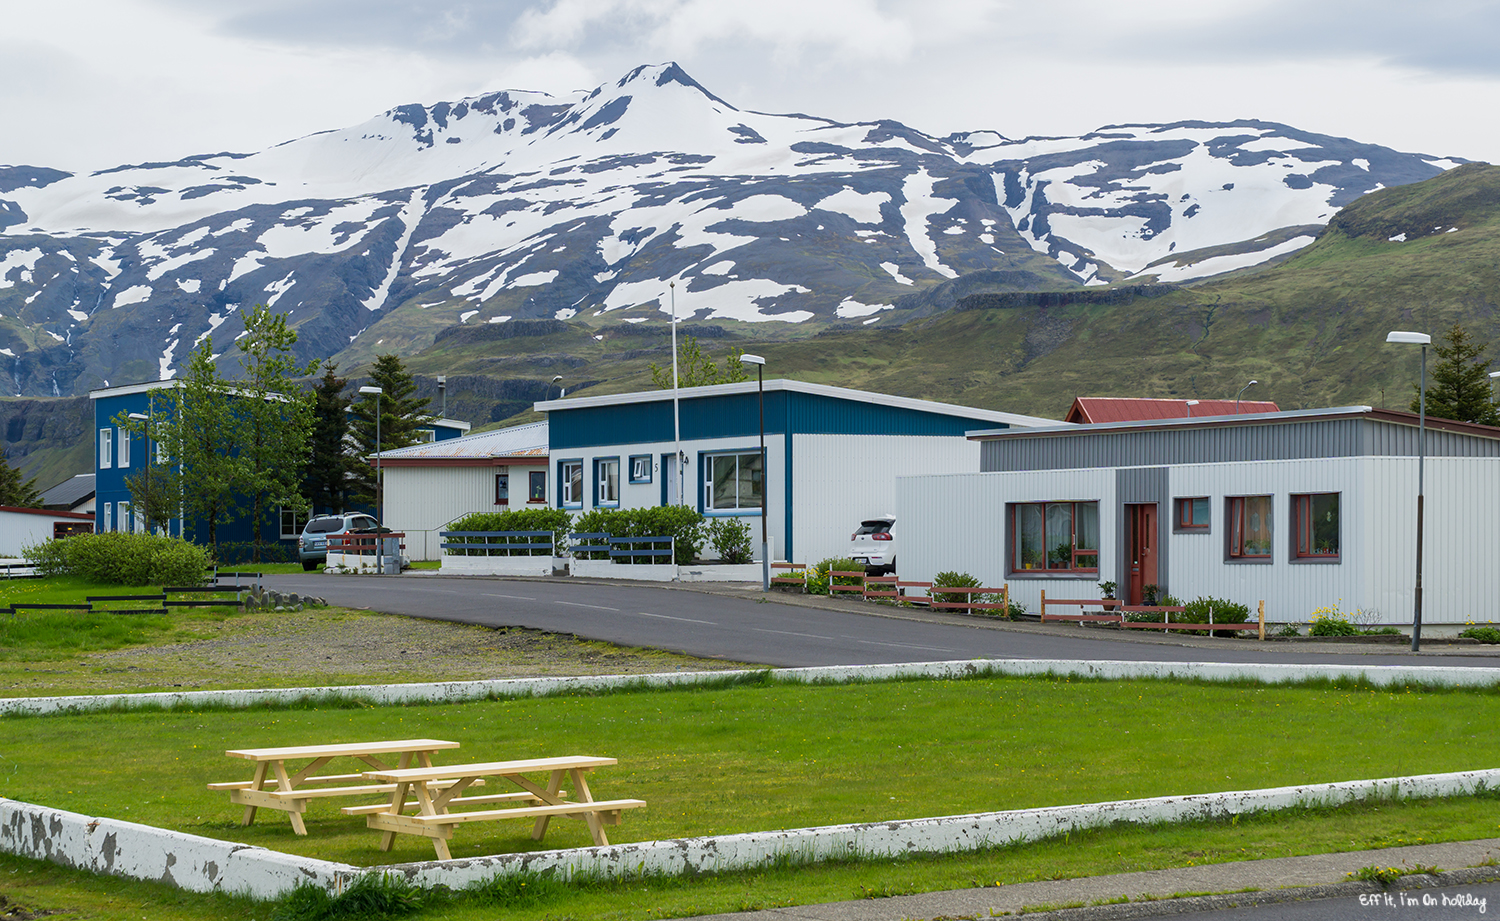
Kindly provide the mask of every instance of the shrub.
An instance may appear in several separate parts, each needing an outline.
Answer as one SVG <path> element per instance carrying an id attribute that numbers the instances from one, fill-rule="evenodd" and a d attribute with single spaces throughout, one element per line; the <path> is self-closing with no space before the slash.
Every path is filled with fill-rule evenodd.
<path id="1" fill-rule="evenodd" d="M 1171 607 L 1187 607 L 1182 601 L 1174 596 L 1167 594 L 1158 596 L 1159 588 L 1154 585 L 1143 586 L 1143 600 L 1146 606 Z M 1163 623 L 1167 615 L 1163 612 L 1133 612 L 1125 615 L 1125 619 L 1131 622 L 1146 623 Z M 1184 612 L 1172 615 L 1174 619 L 1186 620 Z"/>
<path id="2" fill-rule="evenodd" d="M 1353 636 L 1361 632 L 1335 605 L 1327 608 L 1321 608 L 1314 612 L 1308 632 L 1308 636 Z"/>
<path id="3" fill-rule="evenodd" d="M 865 565 L 848 558 L 828 558 L 808 570 L 806 586 L 808 594 L 830 595 L 829 582 L 829 573 L 833 571 L 854 572 L 864 573 Z M 861 578 L 842 576 L 836 578 L 836 585 L 856 585 L 862 582 Z"/>
<path id="4" fill-rule="evenodd" d="M 624 509 L 595 509 L 578 517 L 573 526 L 574 533 L 606 533 L 614 537 L 674 537 L 675 562 L 680 565 L 691 564 L 703 542 L 704 520 L 702 515 L 694 509 L 684 506 L 663 506 L 659 507 Z M 648 558 L 640 558 L 640 562 L 653 562 Z"/>
<path id="5" fill-rule="evenodd" d="M 50 540 L 22 548 L 23 555 L 33 562 L 41 576 L 70 575 L 101 583 L 141 586 L 148 585 L 191 585 L 203 582 L 211 567 L 208 549 L 180 539 L 148 533 L 105 532 L 96 534 L 82 534 L 59 540 Z"/>
<path id="6" fill-rule="evenodd" d="M 1182 606 L 1186 609 L 1175 618 L 1190 623 L 1209 623 L 1212 610 L 1212 622 L 1238 624 L 1247 622 L 1249 618 L 1249 606 L 1209 596 L 1196 599 Z"/>
<path id="7" fill-rule="evenodd" d="M 453 531 L 552 531 L 554 550 L 566 545 L 567 535 L 572 529 L 573 518 L 566 510 L 549 508 L 527 508 L 498 512 L 474 513 L 454 521 L 443 530 Z M 449 543 L 483 543 L 483 538 L 454 538 Z M 532 550 L 525 553 L 532 556 L 551 556 L 553 551 L 545 550 Z M 459 551 L 465 555 L 478 555 L 486 551 Z M 485 555 L 503 555 L 503 550 L 491 550 Z"/>
<path id="8" fill-rule="evenodd" d="M 1482 643 L 1491 644 L 1500 644 L 1500 631 L 1492 627 L 1472 627 L 1460 632 L 1459 637 L 1474 639 Z"/>
<path id="9" fill-rule="evenodd" d="M 1007 603 L 1007 609 L 975 610 L 965 612 L 976 615 L 997 617 L 1012 620 L 1020 620 L 1025 613 L 1025 605 L 1013 600 L 1006 601 L 1004 593 L 945 593 L 938 590 L 944 587 L 956 588 L 961 587 L 973 588 L 982 586 L 980 580 L 967 573 L 946 571 L 935 574 L 930 597 L 934 603 L 972 603 L 995 604 Z"/>
<path id="10" fill-rule="evenodd" d="M 236 565 L 251 564 L 255 555 L 255 545 L 253 541 L 240 541 L 218 543 L 216 560 L 219 565 Z M 260 544 L 260 562 L 273 563 L 295 562 L 299 559 L 295 542 L 268 542 Z"/>
<path id="11" fill-rule="evenodd" d="M 739 564 L 748 563 L 753 560 L 753 551 L 750 528 L 743 519 L 735 517 L 721 517 L 709 520 L 705 528 L 707 541 L 712 546 L 720 561 L 727 564 Z"/>

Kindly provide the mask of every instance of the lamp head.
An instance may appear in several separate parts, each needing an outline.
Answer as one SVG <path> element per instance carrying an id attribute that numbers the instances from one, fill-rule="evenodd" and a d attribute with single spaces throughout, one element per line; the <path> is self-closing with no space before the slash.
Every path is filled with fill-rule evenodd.
<path id="1" fill-rule="evenodd" d="M 1431 344 L 1431 336 L 1423 333 L 1406 331 L 1390 331 L 1385 341 L 1389 343 L 1397 343 L 1427 345 Z"/>
<path id="2" fill-rule="evenodd" d="M 150 417 L 145 414 L 136 412 L 128 413 L 128 418 L 132 420 L 143 421 L 149 421 Z"/>
<path id="3" fill-rule="evenodd" d="M 562 375 L 557 375 L 552 379 L 552 383 L 558 383 L 563 380 Z"/>
<path id="4" fill-rule="evenodd" d="M 763 366 L 765 363 L 765 359 L 760 356 L 749 354 L 742 354 L 739 360 L 743 363 Z"/>
<path id="5" fill-rule="evenodd" d="M 358 392 L 362 394 L 370 394 L 379 395 L 383 394 L 383 389 L 378 386 L 361 386 Z"/>

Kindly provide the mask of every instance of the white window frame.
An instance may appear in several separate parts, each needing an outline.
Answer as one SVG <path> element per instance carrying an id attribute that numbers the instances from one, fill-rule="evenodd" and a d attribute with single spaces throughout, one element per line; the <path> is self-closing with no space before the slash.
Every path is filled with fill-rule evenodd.
<path id="1" fill-rule="evenodd" d="M 616 457 L 595 459 L 595 507 L 606 508 L 620 507 L 620 458 Z"/>
<path id="2" fill-rule="evenodd" d="M 559 461 L 559 503 L 562 508 L 581 508 L 583 504 L 583 498 L 581 494 L 575 494 L 574 484 L 575 480 L 572 471 L 577 470 L 577 488 L 576 493 L 581 493 L 583 489 L 583 459 L 571 459 Z"/>
<path id="3" fill-rule="evenodd" d="M 114 464 L 114 429 L 107 427 L 99 429 L 99 469 L 111 469 Z"/>
<path id="4" fill-rule="evenodd" d="M 124 501 L 120 501 L 118 508 L 118 512 L 121 524 L 121 530 L 130 533 L 134 531 L 134 520 L 131 513 L 132 511 L 131 503 Z"/>
<path id="5" fill-rule="evenodd" d="M 737 488 L 733 505 L 717 506 L 714 493 L 714 460 L 729 457 L 736 458 L 736 473 L 732 482 L 739 483 L 739 465 L 745 457 L 759 461 L 763 457 L 759 448 L 746 451 L 725 451 L 702 454 L 700 461 L 703 477 L 702 513 L 707 516 L 720 515 L 740 515 L 753 513 L 760 514 L 762 501 L 759 497 L 751 504 L 741 504 Z M 768 481 L 762 468 L 761 487 L 763 494 Z"/>
<path id="6" fill-rule="evenodd" d="M 279 536 L 281 540 L 294 540 L 299 538 L 310 517 L 308 513 L 288 508 L 284 506 L 278 506 Z M 293 527 L 292 531 L 287 530 L 288 516 L 290 514 Z"/>
<path id="7" fill-rule="evenodd" d="M 630 469 L 629 482 L 633 484 L 648 484 L 652 482 L 653 469 L 652 456 L 648 455 L 631 455 L 630 460 Z"/>
<path id="8" fill-rule="evenodd" d="M 114 511 L 113 504 L 109 502 L 104 502 L 101 507 L 100 526 L 100 532 L 108 532 L 114 530 L 113 526 L 114 522 Z"/>
<path id="9" fill-rule="evenodd" d="M 118 467 L 122 469 L 130 468 L 130 432 L 124 428 L 119 428 L 117 431 L 118 453 Z"/>

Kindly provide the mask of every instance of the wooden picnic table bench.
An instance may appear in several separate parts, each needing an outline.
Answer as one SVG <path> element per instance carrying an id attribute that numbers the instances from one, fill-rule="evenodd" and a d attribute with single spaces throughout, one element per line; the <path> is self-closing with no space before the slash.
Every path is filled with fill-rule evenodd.
<path id="1" fill-rule="evenodd" d="M 301 814 L 306 811 L 308 799 L 338 796 L 388 793 L 396 789 L 396 784 L 370 784 L 363 772 L 320 775 L 314 774 L 335 758 L 354 758 L 377 770 L 387 770 L 389 765 L 376 756 L 397 756 L 397 768 L 408 768 L 414 758 L 422 768 L 431 768 L 431 756 L 434 751 L 458 748 L 461 743 L 431 739 L 409 739 L 360 743 L 345 743 L 226 751 L 227 756 L 246 759 L 257 763 L 252 780 L 208 784 L 209 790 L 229 790 L 231 802 L 245 807 L 241 825 L 251 825 L 259 807 L 287 812 L 296 835 L 307 835 Z M 301 769 L 289 773 L 287 763 L 309 759 Z"/>
<path id="2" fill-rule="evenodd" d="M 552 816 L 583 818 L 596 845 L 608 845 L 604 824 L 618 824 L 622 810 L 646 806 L 644 801 L 635 799 L 595 800 L 584 775 L 589 770 L 618 763 L 614 758 L 582 756 L 560 757 L 450 765 L 439 768 L 380 769 L 363 773 L 366 780 L 393 784 L 395 788 L 388 804 L 343 807 L 344 814 L 365 815 L 368 827 L 382 831 L 380 850 L 389 851 L 398 832 L 431 838 L 439 859 L 451 859 L 448 843 L 457 824 L 513 818 L 533 818 L 532 839 L 541 840 Z M 463 797 L 464 791 L 486 777 L 501 777 L 521 788 L 520 792 Z M 452 805 L 472 806 L 503 803 L 524 804 L 508 808 L 450 813 Z M 571 779 L 577 799 L 569 799 L 562 787 L 565 775 Z M 548 773 L 545 787 L 522 775 Z M 417 815 L 405 814 L 415 808 Z"/>

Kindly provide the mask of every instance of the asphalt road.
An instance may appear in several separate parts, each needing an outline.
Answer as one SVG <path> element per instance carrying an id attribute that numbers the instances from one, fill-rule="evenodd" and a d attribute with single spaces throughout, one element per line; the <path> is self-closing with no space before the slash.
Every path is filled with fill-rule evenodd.
<path id="1" fill-rule="evenodd" d="M 496 627 L 524 627 L 624 645 L 657 648 L 696 656 L 782 667 L 875 664 L 991 658 L 1364 664 L 1500 667 L 1500 652 L 1487 654 L 1488 647 L 1444 647 L 1432 637 L 1419 655 L 1395 645 L 1309 645 L 1132 633 L 1124 636 L 1065 625 L 1013 624 L 914 609 L 887 608 L 855 601 L 787 595 L 727 586 L 706 588 L 589 582 L 579 580 L 463 578 L 431 575 L 346 576 L 312 573 L 265 576 L 267 587 L 321 597 L 336 605 L 432 619 Z"/>

